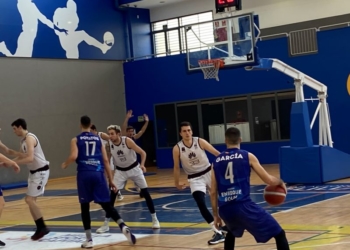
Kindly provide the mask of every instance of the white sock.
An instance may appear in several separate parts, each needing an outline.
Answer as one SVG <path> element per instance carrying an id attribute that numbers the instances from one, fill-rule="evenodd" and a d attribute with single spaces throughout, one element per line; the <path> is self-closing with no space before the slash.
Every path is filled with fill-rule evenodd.
<path id="1" fill-rule="evenodd" d="M 151 215 L 153 220 L 157 219 L 156 213 L 152 214 Z"/>
<path id="2" fill-rule="evenodd" d="M 110 222 L 111 218 L 105 218 L 105 224 L 108 224 Z"/>
<path id="3" fill-rule="evenodd" d="M 210 225 L 213 231 L 221 235 L 223 233 L 217 229 L 214 225 L 214 222 L 212 222 L 208 225 Z"/>

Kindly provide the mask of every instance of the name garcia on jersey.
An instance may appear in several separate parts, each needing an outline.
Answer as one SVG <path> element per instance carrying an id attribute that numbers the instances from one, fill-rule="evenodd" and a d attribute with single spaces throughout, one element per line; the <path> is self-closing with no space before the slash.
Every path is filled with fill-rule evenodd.
<path id="1" fill-rule="evenodd" d="M 236 153 L 232 154 L 219 156 L 216 158 L 216 162 L 224 161 L 228 161 L 234 159 L 243 159 L 243 158 L 242 154 L 238 153 Z"/>

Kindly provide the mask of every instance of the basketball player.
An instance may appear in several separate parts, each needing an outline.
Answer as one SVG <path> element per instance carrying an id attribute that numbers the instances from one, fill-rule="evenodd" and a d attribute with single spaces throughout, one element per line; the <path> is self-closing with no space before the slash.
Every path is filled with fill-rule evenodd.
<path id="1" fill-rule="evenodd" d="M 121 127 L 123 136 L 126 136 L 134 140 L 134 141 L 138 139 L 143 135 L 146 130 L 148 126 L 149 120 L 148 115 L 144 114 L 144 116 L 143 114 L 145 122 L 144 124 L 139 132 L 135 134 L 135 130 L 132 126 L 128 126 L 128 122 L 131 117 L 133 117 L 132 112 L 134 111 L 130 110 L 129 110 L 126 115 L 126 117 Z M 135 184 L 136 188 L 139 193 L 140 198 L 143 198 L 140 188 Z"/>
<path id="2" fill-rule="evenodd" d="M 252 201 L 250 197 L 250 173 L 252 168 L 257 174 L 266 184 L 275 186 L 279 185 L 283 186 L 285 190 L 287 190 L 283 181 L 267 173 L 254 155 L 244 150 L 240 150 L 241 136 L 240 132 L 236 127 L 231 127 L 226 130 L 225 134 L 226 150 L 216 157 L 212 169 L 211 200 L 215 224 L 218 225 L 222 219 L 229 230 L 225 240 L 225 250 L 230 250 L 234 249 L 235 241 L 235 237 L 242 237 L 244 230 L 250 232 L 258 243 L 265 243 L 272 238 L 275 238 L 278 250 L 289 250 L 289 247 L 285 232 L 274 218 L 261 207 Z M 219 207 L 220 218 L 218 213 Z"/>
<path id="3" fill-rule="evenodd" d="M 0 155 L 0 166 L 9 167 L 13 167 L 15 172 L 18 173 L 20 172 L 20 169 L 18 165 L 13 161 L 1 154 Z M 5 205 L 5 201 L 3 195 L 1 185 L 0 188 L 0 217 L 3 209 Z M 0 246 L 5 246 L 6 244 L 2 241 L 0 241 Z"/>
<path id="4" fill-rule="evenodd" d="M 99 136 L 106 150 L 108 159 L 110 159 L 110 165 L 112 173 L 113 177 L 114 175 L 114 169 L 113 158 L 111 157 L 109 143 L 109 137 L 106 133 L 100 132 L 98 132 L 96 127 L 95 125 L 91 125 L 90 129 L 92 133 Z M 112 198 L 111 196 L 111 200 L 115 200 L 116 199 L 119 201 L 123 200 L 124 197 L 122 195 L 120 190 L 118 190 L 117 193 L 111 192 L 111 195 L 116 196 L 116 198 Z M 114 208 L 114 204 L 112 204 L 113 206 Z"/>
<path id="5" fill-rule="evenodd" d="M 31 237 L 32 240 L 38 240 L 40 239 L 50 232 L 45 223 L 41 212 L 36 202 L 38 196 L 44 195 L 44 189 L 48 180 L 50 171 L 49 168 L 49 163 L 46 159 L 38 139 L 33 133 L 28 132 L 27 127 L 27 122 L 21 118 L 14 121 L 11 125 L 15 134 L 21 138 L 21 147 L 20 152 L 7 148 L 4 144 L 0 143 L 0 148 L 5 151 L 9 155 L 17 157 L 13 160 L 19 165 L 26 164 L 29 170 L 28 185 L 25 201 L 29 207 L 30 212 L 35 222 L 37 228 L 35 233 Z"/>
<path id="6" fill-rule="evenodd" d="M 136 145 L 134 141 L 129 138 L 124 136 L 120 136 L 121 130 L 119 126 L 115 125 L 111 125 L 107 128 L 109 133 L 110 141 L 111 154 L 113 158 L 113 162 L 116 164 L 115 182 L 118 190 L 123 189 L 128 179 L 129 179 L 135 182 L 137 186 L 141 188 L 141 192 L 145 200 L 152 217 L 152 228 L 159 229 L 160 225 L 158 220 L 156 214 L 154 206 L 153 201 L 148 191 L 147 187 L 147 183 L 143 174 L 143 172 L 146 172 L 144 165 L 146 158 L 146 153 L 141 148 Z M 105 223 L 98 230 L 97 228 L 97 233 L 103 233 L 109 231 L 109 226 L 110 214 L 106 213 Z M 137 160 L 136 153 L 141 154 L 141 164 L 139 164 Z M 114 200 L 110 202 L 114 204 Z"/>
<path id="7" fill-rule="evenodd" d="M 86 237 L 86 241 L 82 243 L 81 248 L 92 248 L 93 244 L 91 232 L 90 202 L 93 201 L 101 206 L 104 210 L 110 214 L 113 219 L 119 226 L 121 230 L 128 240 L 130 244 L 136 244 L 136 239 L 122 219 L 117 211 L 110 203 L 109 191 L 104 173 L 107 175 L 109 186 L 112 190 L 116 191 L 105 148 L 102 143 L 100 137 L 90 132 L 91 122 L 90 118 L 87 116 L 82 116 L 80 120 L 81 129 L 81 133 L 71 140 L 71 150 L 69 158 L 61 165 L 63 169 L 67 168 L 70 163 L 76 161 L 77 165 L 77 183 L 79 200 L 81 207 L 81 215 Z"/>
<path id="8" fill-rule="evenodd" d="M 180 161 L 185 172 L 188 176 L 188 180 L 193 198 L 196 202 L 202 216 L 211 227 L 215 233 L 211 240 L 208 241 L 209 246 L 220 243 L 224 241 L 224 234 L 214 226 L 214 218 L 207 208 L 205 200 L 205 195 L 208 187 L 210 190 L 211 180 L 211 165 L 205 151 L 207 151 L 215 156 L 221 154 L 215 148 L 204 139 L 196 137 L 192 137 L 192 130 L 190 122 L 182 122 L 180 125 L 180 135 L 183 139 L 175 145 L 173 149 L 174 171 L 175 186 L 180 190 L 185 189 L 187 185 L 179 185 L 180 171 Z"/>

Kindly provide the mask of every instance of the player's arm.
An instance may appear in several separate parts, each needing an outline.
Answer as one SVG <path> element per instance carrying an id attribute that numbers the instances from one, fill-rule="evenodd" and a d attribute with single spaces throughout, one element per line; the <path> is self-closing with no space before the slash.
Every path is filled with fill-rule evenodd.
<path id="1" fill-rule="evenodd" d="M 145 171 L 145 163 L 147 155 L 145 151 L 138 146 L 134 141 L 128 138 L 126 138 L 126 145 L 131 149 L 135 151 L 135 152 L 141 156 L 141 161 L 140 165 L 143 171 Z"/>
<path id="2" fill-rule="evenodd" d="M 262 167 L 259 161 L 255 155 L 250 153 L 249 154 L 249 162 L 250 164 L 253 169 L 261 179 L 263 181 L 267 184 L 270 185 L 274 186 L 281 185 L 285 187 L 285 185 L 283 181 L 282 180 L 271 175 Z"/>
<path id="3" fill-rule="evenodd" d="M 62 164 L 62 168 L 67 168 L 68 166 L 69 165 L 77 159 L 78 155 L 77 139 L 75 138 L 74 137 L 71 141 L 71 145 L 70 154 L 66 161 Z"/>
<path id="4" fill-rule="evenodd" d="M 113 182 L 113 177 L 112 172 L 110 168 L 110 164 L 108 159 L 107 157 L 107 153 L 105 147 L 102 145 L 101 147 L 102 155 L 104 166 L 104 171 L 107 177 L 109 185 L 115 193 L 118 190 Z"/>
<path id="5" fill-rule="evenodd" d="M 132 114 L 132 110 L 129 110 L 129 112 L 128 110 L 124 121 L 121 126 L 121 134 L 124 136 L 126 136 L 127 125 L 129 120 L 133 115 Z"/>
<path id="6" fill-rule="evenodd" d="M 22 157 L 22 158 L 26 156 L 26 154 L 21 152 L 10 149 L 0 141 L 0 149 L 6 154 L 10 156 L 21 157 Z"/>
<path id="7" fill-rule="evenodd" d="M 13 168 L 17 174 L 20 170 L 20 168 L 17 163 L 12 160 L 11 160 L 2 154 L 0 154 L 0 162 L 2 166 L 9 167 L 7 166 L 13 167 Z"/>
<path id="8" fill-rule="evenodd" d="M 36 144 L 37 143 L 35 138 L 32 136 L 27 136 L 26 140 L 27 148 L 27 152 L 22 156 L 16 159 L 15 162 L 18 164 L 25 164 L 32 163 L 34 160 L 34 148 Z"/>
<path id="9" fill-rule="evenodd" d="M 212 165 L 211 174 L 211 184 L 210 193 L 210 197 L 212 208 L 213 215 L 214 217 L 218 217 L 218 198 L 217 187 L 217 183 L 215 174 L 213 166 Z"/>
<path id="10" fill-rule="evenodd" d="M 210 152 L 212 155 L 217 156 L 221 153 L 213 147 L 210 143 L 205 140 L 201 138 L 199 138 L 199 143 L 201 148 L 206 151 Z"/>
<path id="11" fill-rule="evenodd" d="M 144 114 L 144 118 L 145 122 L 143 126 L 139 132 L 135 135 L 134 134 L 134 139 L 138 139 L 139 138 L 143 135 L 147 128 L 149 121 L 148 115 Z"/>
<path id="12" fill-rule="evenodd" d="M 179 180 L 180 182 L 180 151 L 178 146 L 176 144 L 173 148 L 173 150 L 172 155 L 173 153 L 174 171 L 173 173 L 174 177 L 174 183 L 176 187 L 180 190 L 184 189 L 186 187 L 185 184 L 181 185 L 180 186 Z"/>

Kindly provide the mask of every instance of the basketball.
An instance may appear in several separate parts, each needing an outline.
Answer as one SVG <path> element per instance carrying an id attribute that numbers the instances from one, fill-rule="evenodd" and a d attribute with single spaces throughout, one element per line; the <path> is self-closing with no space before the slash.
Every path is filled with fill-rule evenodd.
<path id="1" fill-rule="evenodd" d="M 114 37 L 112 33 L 108 31 L 106 32 L 105 32 L 103 37 L 104 41 L 104 43 L 108 45 L 109 46 L 113 46 L 114 44 Z"/>
<path id="2" fill-rule="evenodd" d="M 282 186 L 269 186 L 269 185 L 265 187 L 264 192 L 264 199 L 269 205 L 276 206 L 282 204 L 285 200 L 286 196 L 286 192 Z"/>

